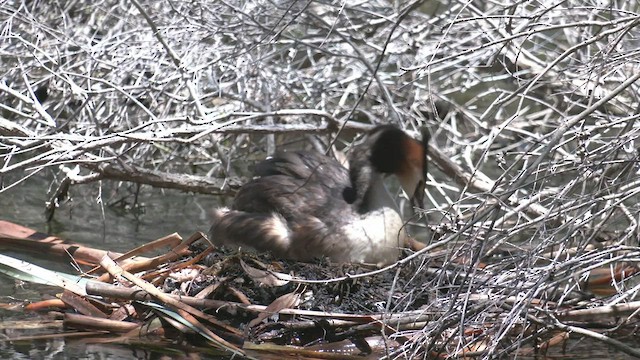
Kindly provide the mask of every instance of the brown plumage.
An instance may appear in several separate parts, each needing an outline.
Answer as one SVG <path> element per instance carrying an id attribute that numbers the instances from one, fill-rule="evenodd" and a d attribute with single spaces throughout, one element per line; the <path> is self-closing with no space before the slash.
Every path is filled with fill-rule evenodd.
<path id="1" fill-rule="evenodd" d="M 362 142 L 353 149 L 349 157 L 349 171 L 333 159 L 321 153 L 302 151 L 284 152 L 257 165 L 253 179 L 242 187 L 235 198 L 231 209 L 223 208 L 214 211 L 211 238 L 215 244 L 253 248 L 259 251 L 269 251 L 279 257 L 306 261 L 325 255 L 335 262 L 353 262 L 383 265 L 393 262 L 398 258 L 400 248 L 405 247 L 409 240 L 394 201 L 384 187 L 383 178 L 388 174 L 396 175 L 405 191 L 419 207 L 423 204 L 426 158 L 424 145 L 394 126 L 384 125 L 373 129 Z"/>

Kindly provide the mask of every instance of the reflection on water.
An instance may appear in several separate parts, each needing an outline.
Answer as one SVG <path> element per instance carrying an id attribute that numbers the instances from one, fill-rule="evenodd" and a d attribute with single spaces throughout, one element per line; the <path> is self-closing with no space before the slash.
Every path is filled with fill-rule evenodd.
<path id="1" fill-rule="evenodd" d="M 211 196 L 195 195 L 173 190 L 163 190 L 144 188 L 139 194 L 137 204 L 134 197 L 116 189 L 104 187 L 100 189 L 98 184 L 71 186 L 71 200 L 65 203 L 57 209 L 53 221 L 47 224 L 44 213 L 44 205 L 47 200 L 46 191 L 50 184 L 43 178 L 33 178 L 5 193 L 0 194 L 0 218 L 7 220 L 44 232 L 56 235 L 64 239 L 104 249 L 116 251 L 126 251 L 136 246 L 175 232 L 184 237 L 189 237 L 194 231 L 208 231 L 208 213 L 221 200 Z M 99 196 L 107 204 L 117 204 L 112 207 L 102 206 L 98 201 Z"/>

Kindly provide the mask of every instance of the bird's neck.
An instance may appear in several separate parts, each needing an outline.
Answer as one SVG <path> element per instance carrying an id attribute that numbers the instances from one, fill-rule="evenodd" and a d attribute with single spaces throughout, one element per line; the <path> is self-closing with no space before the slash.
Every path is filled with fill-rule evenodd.
<path id="1" fill-rule="evenodd" d="M 367 189 L 358 189 L 358 191 L 364 191 L 362 201 L 359 207 L 359 211 L 363 213 L 383 208 L 385 207 L 397 210 L 397 205 L 384 184 L 384 178 L 382 174 L 376 173 L 372 173 L 369 184 Z"/>
<path id="2" fill-rule="evenodd" d="M 375 168 L 370 160 L 371 157 L 368 151 L 355 151 L 350 158 L 350 166 L 349 173 L 351 184 L 351 189 L 350 196 L 345 199 L 355 207 L 359 213 L 363 214 L 372 211 L 386 207 L 397 211 L 397 207 L 393 199 L 387 190 L 384 184 L 384 175 Z"/>

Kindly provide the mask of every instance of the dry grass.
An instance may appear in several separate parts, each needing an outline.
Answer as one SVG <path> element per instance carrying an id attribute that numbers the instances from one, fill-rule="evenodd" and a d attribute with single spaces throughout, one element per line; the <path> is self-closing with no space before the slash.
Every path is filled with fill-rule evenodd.
<path id="1" fill-rule="evenodd" d="M 640 289 L 635 275 L 640 257 L 638 228 L 640 191 L 638 159 L 640 53 L 640 5 L 623 1 L 547 1 L 510 4 L 445 1 L 363 2 L 238 1 L 96 2 L 79 0 L 70 2 L 7 2 L 0 4 L 0 160 L 0 176 L 13 175 L 4 180 L 0 195 L 36 173 L 54 174 L 57 190 L 51 196 L 52 204 L 65 197 L 66 187 L 99 180 L 128 181 L 207 194 L 230 194 L 240 185 L 249 159 L 258 159 L 295 139 L 324 150 L 331 144 L 348 145 L 348 136 L 337 138 L 337 130 L 363 130 L 372 124 L 392 122 L 416 132 L 425 125 L 431 130 L 433 165 L 429 169 L 428 250 L 447 249 L 439 258 L 416 254 L 384 271 L 418 260 L 433 273 L 430 282 L 413 283 L 411 292 L 429 292 L 433 300 L 423 311 L 437 310 L 443 316 L 418 328 L 388 335 L 408 340 L 387 355 L 391 358 L 431 356 L 434 352 L 456 356 L 471 352 L 481 357 L 502 356 L 544 345 L 561 334 L 591 337 L 636 355 L 639 351 L 613 339 L 632 332 L 638 320 L 634 310 L 621 318 L 597 317 L 588 325 L 574 325 L 564 311 L 634 302 Z"/>

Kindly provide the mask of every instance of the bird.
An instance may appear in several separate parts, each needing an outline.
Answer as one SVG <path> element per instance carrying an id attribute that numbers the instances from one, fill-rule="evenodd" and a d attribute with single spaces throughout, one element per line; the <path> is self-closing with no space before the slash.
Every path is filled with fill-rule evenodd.
<path id="1" fill-rule="evenodd" d="M 415 241 L 407 233 L 396 204 L 384 184 L 384 177 L 394 175 L 414 205 L 423 208 L 426 174 L 426 143 L 413 138 L 395 125 L 378 125 L 368 132 L 361 143 L 353 147 L 348 157 L 348 169 L 336 160 L 320 152 L 304 151 L 281 152 L 257 164 L 252 179 L 239 189 L 230 208 L 224 207 L 215 209 L 209 234 L 213 244 L 254 249 L 259 252 L 269 252 L 276 257 L 307 262 L 319 257 L 326 257 L 333 263 L 355 263 L 385 266 L 398 260 L 402 248 Z"/>

